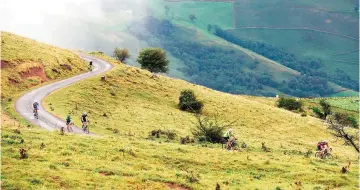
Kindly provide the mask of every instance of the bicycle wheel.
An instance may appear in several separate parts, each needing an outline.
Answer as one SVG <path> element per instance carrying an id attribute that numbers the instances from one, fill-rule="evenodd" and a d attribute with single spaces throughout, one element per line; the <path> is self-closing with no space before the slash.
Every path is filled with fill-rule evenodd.
<path id="1" fill-rule="evenodd" d="M 332 154 L 328 153 L 324 156 L 326 159 L 333 159 L 333 158 Z"/>
<path id="2" fill-rule="evenodd" d="M 89 134 L 89 127 L 87 126 L 86 125 L 83 129 L 84 133 Z"/>
<path id="3" fill-rule="evenodd" d="M 321 158 L 321 151 L 320 153 L 319 151 L 315 153 L 315 157 L 317 158 Z"/>

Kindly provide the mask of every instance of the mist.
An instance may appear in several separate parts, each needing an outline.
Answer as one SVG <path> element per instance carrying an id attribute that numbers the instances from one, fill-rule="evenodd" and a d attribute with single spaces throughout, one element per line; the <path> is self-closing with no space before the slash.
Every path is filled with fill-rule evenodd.
<path id="1" fill-rule="evenodd" d="M 127 48 L 133 53 L 137 53 L 145 44 L 139 41 L 133 36 L 126 32 L 127 25 L 135 20 L 140 19 L 148 14 L 148 5 L 149 1 L 145 0 L 79 0 L 75 1 L 71 0 L 52 1 L 46 0 L 1 0 L 1 10 L 0 25 L 1 31 L 8 31 L 26 37 L 50 44 L 66 48 L 87 51 L 102 51 L 109 54 L 116 47 Z"/>

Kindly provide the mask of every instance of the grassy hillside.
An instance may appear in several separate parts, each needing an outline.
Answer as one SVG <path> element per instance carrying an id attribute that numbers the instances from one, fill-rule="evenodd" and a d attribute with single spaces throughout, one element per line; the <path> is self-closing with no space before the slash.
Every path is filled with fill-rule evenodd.
<path id="1" fill-rule="evenodd" d="M 280 109 L 256 99 L 252 100 L 245 96 L 237 96 L 223 93 L 182 81 L 161 76 L 152 79 L 149 72 L 120 64 L 107 74 L 107 82 L 101 82 L 98 76 L 78 83 L 53 93 L 45 99 L 45 105 L 55 107 L 53 113 L 63 118 L 69 111 L 78 125 L 78 116 L 84 111 L 89 111 L 90 129 L 100 136 L 91 137 L 67 134 L 63 136 L 34 128 L 28 129 L 9 119 L 5 122 L 2 135 L 2 186 L 6 189 L 18 188 L 22 189 L 39 188 L 56 189 L 60 188 L 103 189 L 115 188 L 128 189 L 167 189 L 171 187 L 181 189 L 214 189 L 217 182 L 223 189 L 295 189 L 300 187 L 304 189 L 358 189 L 358 166 L 357 155 L 351 147 L 346 147 L 339 141 L 330 143 L 334 150 L 335 160 L 320 160 L 313 157 L 316 142 L 322 139 L 332 139 L 320 120 L 310 117 L 302 117 L 297 114 Z M 248 147 L 238 152 L 223 151 L 219 145 L 199 144 L 180 145 L 178 137 L 191 135 L 190 129 L 194 127 L 195 118 L 190 113 L 179 111 L 176 107 L 180 90 L 187 88 L 192 89 L 205 104 L 204 114 L 211 117 L 217 114 L 222 121 L 238 120 L 233 129 L 240 142 L 245 142 Z M 155 129 L 175 130 L 177 136 L 173 141 L 163 137 L 159 139 L 148 139 L 149 132 Z M 19 147 L 28 149 L 29 159 L 20 160 L 18 151 Z M 352 163 L 350 173 L 341 175 L 340 170 L 350 159 Z M 271 148 L 271 152 L 262 152 L 261 141 Z M 100 54 L 94 55 L 114 63 L 115 61 Z M 14 134 L 14 128 L 20 128 L 21 134 Z M 46 149 L 40 149 L 41 142 L 46 145 Z M 113 133 L 114 129 L 118 129 L 119 133 Z M 19 142 L 24 138 L 24 144 Z M 308 158 L 305 152 L 309 152 Z"/>
<path id="2" fill-rule="evenodd" d="M 239 0 L 235 2 L 236 16 L 236 27 L 235 34 L 244 38 L 267 42 L 274 45 L 282 48 L 294 54 L 301 59 L 308 57 L 319 58 L 323 60 L 323 65 L 321 69 L 329 74 L 335 74 L 337 68 L 343 70 L 353 79 L 358 81 L 358 68 L 358 58 L 359 54 L 358 47 L 359 35 L 358 37 L 359 20 L 358 13 L 353 10 L 357 6 L 359 2 L 348 0 L 340 3 L 336 1 L 310 1 L 306 0 L 288 1 L 283 0 L 269 1 L 249 1 Z M 313 29 L 318 31 L 311 31 L 307 29 Z M 264 29 L 260 27 L 269 27 Z M 248 27 L 256 27 L 254 28 L 246 28 Z"/>
<path id="3" fill-rule="evenodd" d="M 2 90 L 1 95 L 1 100 L 7 100 L 13 98 L 19 93 L 27 90 L 32 87 L 36 86 L 45 82 L 70 76 L 76 73 L 82 72 L 86 67 L 86 63 L 70 50 L 62 49 L 57 47 L 42 43 L 7 32 L 1 32 L 1 86 Z"/>

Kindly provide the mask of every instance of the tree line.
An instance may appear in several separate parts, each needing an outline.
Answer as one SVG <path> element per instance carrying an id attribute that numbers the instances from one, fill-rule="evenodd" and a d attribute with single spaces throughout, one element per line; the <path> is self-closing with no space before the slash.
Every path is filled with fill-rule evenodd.
<path id="1" fill-rule="evenodd" d="M 357 91 L 359 89 L 359 85 L 358 81 L 351 79 L 351 77 L 343 71 L 339 69 L 336 70 L 335 74 L 327 74 L 326 72 L 319 70 L 323 64 L 321 59 L 307 58 L 303 60 L 299 60 L 293 53 L 288 52 L 283 49 L 267 43 L 247 39 L 243 39 L 229 32 L 222 29 L 216 25 L 209 25 L 208 30 L 217 36 L 222 38 L 230 42 L 251 50 L 270 59 L 277 61 L 283 64 L 288 67 L 296 70 L 300 72 L 304 75 L 321 78 L 326 81 L 328 80 L 339 84 L 344 87 L 352 89 Z M 329 93 L 328 89 L 325 87 L 320 89 L 318 93 L 323 96 L 325 92 Z"/>

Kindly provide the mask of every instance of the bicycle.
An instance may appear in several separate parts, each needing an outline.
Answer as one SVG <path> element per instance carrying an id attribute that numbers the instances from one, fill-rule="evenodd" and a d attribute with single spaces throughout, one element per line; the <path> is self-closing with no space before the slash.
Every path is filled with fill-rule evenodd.
<path id="1" fill-rule="evenodd" d="M 38 109 L 34 109 L 33 112 L 35 118 L 38 119 L 39 119 L 38 113 Z"/>
<path id="2" fill-rule="evenodd" d="M 326 149 L 323 151 L 318 151 L 315 153 L 315 157 L 322 159 L 332 159 L 333 157 L 331 153 L 330 153 L 332 150 L 332 148 L 328 148 L 330 149 Z"/>
<path id="3" fill-rule="evenodd" d="M 69 132 L 73 132 L 73 128 L 71 127 L 75 124 L 73 123 L 69 123 L 67 126 L 68 133 Z"/>
<path id="4" fill-rule="evenodd" d="M 88 68 L 90 72 L 93 71 L 93 66 L 91 65 L 89 65 Z"/>
<path id="5" fill-rule="evenodd" d="M 225 148 L 227 149 L 225 150 L 237 150 L 238 148 L 237 138 L 230 138 L 226 144 Z"/>
<path id="6" fill-rule="evenodd" d="M 88 122 L 83 122 L 83 124 L 82 128 L 84 133 L 89 134 L 89 129 Z"/>

